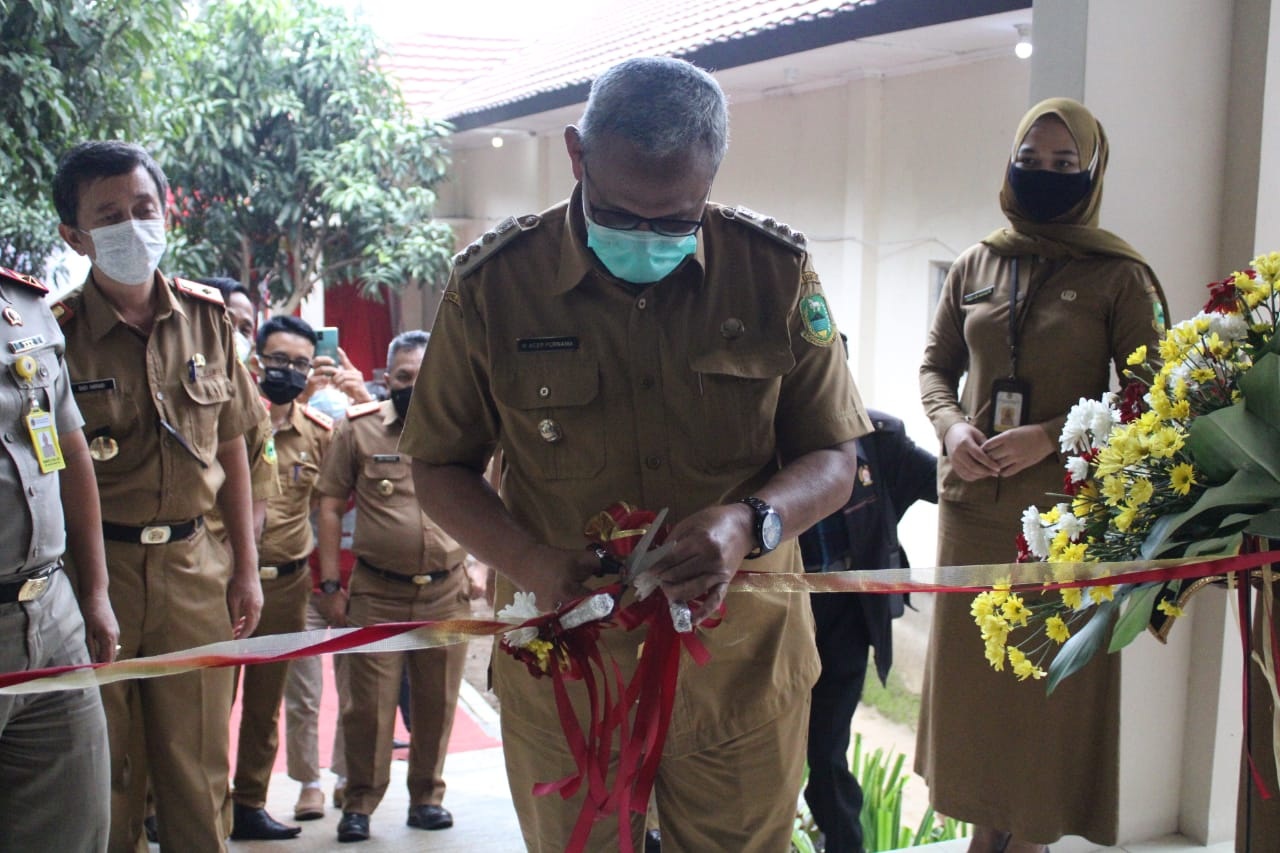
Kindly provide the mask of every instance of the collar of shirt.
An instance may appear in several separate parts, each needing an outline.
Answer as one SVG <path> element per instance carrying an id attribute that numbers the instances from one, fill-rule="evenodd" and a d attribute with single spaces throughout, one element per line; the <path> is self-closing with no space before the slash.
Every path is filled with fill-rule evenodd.
<path id="1" fill-rule="evenodd" d="M 399 423 L 399 416 L 392 401 L 387 400 L 382 402 L 382 409 L 380 415 L 383 426 L 390 428 L 394 427 L 397 432 L 403 427 Z"/>
<path id="2" fill-rule="evenodd" d="M 593 269 L 602 276 L 611 277 L 586 244 L 586 228 L 582 197 L 582 187 L 580 182 L 574 189 L 567 203 L 561 247 L 560 263 L 557 277 L 552 290 L 553 296 L 575 288 Z M 696 248 L 693 258 L 696 265 L 696 280 L 701 283 L 706 268 L 705 241 L 706 222 L 712 210 L 712 205 L 708 203 L 703 215 L 704 228 L 699 231 Z"/>
<path id="3" fill-rule="evenodd" d="M 293 403 L 288 416 L 282 424 L 277 428 L 273 426 L 273 432 L 277 433 L 291 429 L 297 432 L 302 432 L 301 428 L 302 422 L 305 418 L 301 408 L 301 404 Z M 274 405 L 265 397 L 260 396 L 260 401 L 269 414 Z"/>
<path id="4" fill-rule="evenodd" d="M 124 322 L 116 308 L 110 303 L 90 273 L 83 288 L 84 298 L 83 306 L 87 323 L 94 342 L 100 340 L 116 325 Z M 155 318 L 156 322 L 162 321 L 175 312 L 185 318 L 186 313 L 181 303 L 174 294 L 171 287 L 162 274 L 157 271 L 153 286 L 155 290 L 157 303 Z"/>

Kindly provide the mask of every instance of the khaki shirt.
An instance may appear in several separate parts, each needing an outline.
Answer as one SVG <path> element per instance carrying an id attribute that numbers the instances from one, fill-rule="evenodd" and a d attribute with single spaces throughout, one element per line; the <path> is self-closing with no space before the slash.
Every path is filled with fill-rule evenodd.
<path id="1" fill-rule="evenodd" d="M 321 463 L 326 454 L 334 428 L 333 420 L 323 413 L 302 404 L 293 404 L 289 417 L 275 433 L 275 453 L 281 486 L 280 494 L 268 500 L 266 520 L 259 550 L 260 564 L 276 565 L 307 557 L 315 546 L 310 520 L 311 500 L 319 478 Z"/>
<path id="2" fill-rule="evenodd" d="M 354 490 L 356 521 L 352 550 L 356 557 L 378 568 L 408 575 L 452 569 L 466 558 L 466 551 L 421 511 L 415 495 L 409 457 L 397 450 L 403 426 L 390 400 L 353 407 L 334 429 L 332 441 L 322 464 L 318 490 L 323 495 L 346 500 Z"/>
<path id="3" fill-rule="evenodd" d="M 254 502 L 266 501 L 283 493 L 277 474 L 275 447 L 269 415 L 263 418 L 245 434 L 245 439 L 250 471 L 251 498 Z M 221 541 L 225 539 L 226 533 L 219 506 L 215 505 L 204 517 L 210 534 Z"/>
<path id="4" fill-rule="evenodd" d="M 0 380 L 0 432 L 3 438 L 4 453 L 0 455 L 0 504 L 6 509 L 0 513 L 0 577 L 40 568 L 61 557 L 65 549 L 65 531 L 58 472 L 42 474 L 26 420 L 33 396 L 43 410 L 53 413 L 59 436 L 78 430 L 84 424 L 70 391 L 68 377 L 64 364 L 64 338 L 42 297 L 46 290 L 32 278 L 0 270 L 0 362 L 5 374 Z M 15 366 L 25 355 L 33 358 L 36 366 L 30 378 L 24 378 Z"/>
<path id="5" fill-rule="evenodd" d="M 85 433 L 93 456 L 104 521 L 129 525 L 182 521 L 206 514 L 213 508 L 225 475 L 216 455 L 219 443 L 242 436 L 264 417 L 252 379 L 236 357 L 231 332 L 218 291 L 193 283 L 169 281 L 157 272 L 156 286 L 157 312 L 151 333 L 146 336 L 124 322 L 91 279 L 56 307 L 67 342 L 67 363 L 73 380 L 72 389 L 85 419 Z"/>
<path id="6" fill-rule="evenodd" d="M 1129 354 L 1145 343 L 1153 350 L 1164 330 L 1164 295 L 1148 267 L 1128 259 L 1100 256 L 1054 261 L 1028 256 L 1018 258 L 1018 377 L 1028 384 L 1030 397 L 1029 423 L 1041 424 L 1056 446 L 1069 409 L 1082 398 L 1097 399 L 1110 388 L 1112 374 L 1122 375 Z M 954 423 L 968 420 L 989 437 L 992 433 L 992 382 L 1010 375 L 1009 308 L 1015 258 L 997 255 L 981 243 L 963 253 L 952 267 L 945 284 L 920 369 L 921 399 L 941 441 Z M 995 478 L 966 483 L 953 473 L 948 456 L 939 458 L 939 495 L 952 500 L 995 500 L 997 485 Z M 1030 484 L 1031 500 L 1043 499 L 1044 484 L 1061 485 L 1062 477 L 1060 454 L 1054 454 L 1001 486 L 1002 495 L 1022 481 Z M 960 378 L 967 371 L 963 390 L 959 389 Z"/>
<path id="7" fill-rule="evenodd" d="M 504 452 L 503 498 L 513 516 L 543 542 L 568 549 L 585 547 L 584 524 L 605 507 L 620 500 L 654 511 L 667 507 L 672 524 L 698 510 L 750 495 L 792 458 L 847 441 L 871 430 L 833 326 L 823 344 L 810 343 L 800 312 L 808 297 L 826 299 L 806 253 L 794 242 L 731 209 L 709 204 L 695 255 L 665 279 L 640 290 L 610 278 L 586 247 L 579 189 L 570 200 L 537 217 L 520 217 L 492 239 L 482 263 L 461 262 L 447 288 L 413 397 L 401 450 L 432 465 L 461 464 L 480 472 L 496 446 Z M 699 634 L 711 650 L 712 662 L 694 672 L 685 659 L 667 752 L 675 754 L 720 742 L 771 720 L 815 680 L 818 668 L 807 596 L 731 594 L 724 622 Z M 552 731 L 559 727 L 549 684 L 531 679 L 522 665 L 499 653 L 493 667 L 504 710 Z M 632 671 L 643 632 L 612 630 L 602 636 L 627 676 Z M 743 566 L 754 571 L 801 571 L 793 537 L 772 554 Z M 497 591 L 498 608 L 512 600 L 512 586 L 502 578 Z"/>

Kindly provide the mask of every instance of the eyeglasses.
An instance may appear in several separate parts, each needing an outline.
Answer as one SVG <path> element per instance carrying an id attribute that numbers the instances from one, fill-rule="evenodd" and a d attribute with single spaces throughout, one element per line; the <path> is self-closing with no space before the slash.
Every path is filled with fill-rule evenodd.
<path id="1" fill-rule="evenodd" d="M 274 353 L 260 355 L 261 362 L 266 367 L 276 369 L 291 369 L 299 373 L 307 374 L 312 370 L 313 362 L 306 358 L 299 358 L 291 360 L 282 354 Z"/>
<path id="2" fill-rule="evenodd" d="M 702 222 L 698 220 L 689 220 L 669 217 L 647 218 L 625 211 L 600 207 L 590 203 L 584 193 L 583 198 L 587 214 L 593 222 L 606 228 L 625 231 L 637 230 L 643 225 L 647 225 L 650 230 L 663 236 L 682 237 L 694 234 L 701 228 Z M 589 183 L 590 179 L 584 167 L 584 184 Z"/>

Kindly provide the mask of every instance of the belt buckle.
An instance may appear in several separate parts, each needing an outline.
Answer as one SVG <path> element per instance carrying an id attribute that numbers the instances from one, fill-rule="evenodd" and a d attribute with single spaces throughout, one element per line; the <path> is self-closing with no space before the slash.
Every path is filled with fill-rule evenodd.
<path id="1" fill-rule="evenodd" d="M 428 585 L 433 582 L 433 579 L 429 573 L 427 574 L 418 574 L 412 576 L 413 583 L 416 585 L 423 586 Z"/>
<path id="2" fill-rule="evenodd" d="M 277 566 L 263 566 L 259 568 L 259 575 L 261 579 L 268 580 L 273 580 L 278 578 L 280 574 L 279 567 Z"/>
<path id="3" fill-rule="evenodd" d="M 156 545 L 165 544 L 170 541 L 172 533 L 172 528 L 168 525 L 156 525 L 152 526 L 147 526 L 142 529 L 140 538 L 142 544 L 151 545 Z"/>
<path id="4" fill-rule="evenodd" d="M 19 591 L 17 600 L 20 602 L 27 602 L 34 601 L 40 598 L 48 588 L 50 581 L 50 576 L 47 575 L 36 578 L 31 578 L 24 582 Z"/>

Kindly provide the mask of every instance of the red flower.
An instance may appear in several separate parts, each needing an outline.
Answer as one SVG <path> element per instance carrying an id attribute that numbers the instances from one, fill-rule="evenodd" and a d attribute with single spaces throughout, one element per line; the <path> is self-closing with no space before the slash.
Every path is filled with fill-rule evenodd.
<path id="1" fill-rule="evenodd" d="M 1208 284 L 1210 298 L 1204 307 L 1204 311 L 1210 313 L 1231 313 L 1237 310 L 1239 297 L 1237 289 L 1234 284 L 1234 276 L 1229 276 L 1221 281 Z M 1247 269 L 1246 273 L 1252 278 L 1256 277 L 1255 271 Z"/>
<path id="2" fill-rule="evenodd" d="M 1019 533 L 1016 538 L 1017 553 L 1016 562 L 1019 563 L 1036 562 L 1037 558 L 1032 554 L 1029 548 L 1024 533 Z"/>
<path id="3" fill-rule="evenodd" d="M 1071 472 L 1065 472 L 1063 490 L 1066 495 L 1074 497 L 1079 492 L 1079 484 L 1074 481 Z"/>
<path id="4" fill-rule="evenodd" d="M 1122 424 L 1126 424 L 1137 419 L 1148 409 L 1144 398 L 1147 386 L 1139 380 L 1130 380 L 1123 389 L 1121 400 L 1118 407 Z"/>

